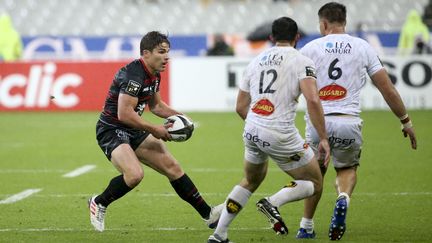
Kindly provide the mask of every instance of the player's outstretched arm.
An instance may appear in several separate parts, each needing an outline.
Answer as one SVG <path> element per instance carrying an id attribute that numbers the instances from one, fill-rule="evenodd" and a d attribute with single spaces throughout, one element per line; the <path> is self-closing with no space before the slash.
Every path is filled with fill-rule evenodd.
<path id="1" fill-rule="evenodd" d="M 405 137 L 409 136 L 411 144 L 412 149 L 417 149 L 417 144 L 416 137 L 412 122 L 410 118 L 407 114 L 405 106 L 398 92 L 395 88 L 390 79 L 385 69 L 381 69 L 381 70 L 377 72 L 371 76 L 372 81 L 378 89 L 382 95 L 392 111 L 400 120 L 402 124 L 402 131 Z"/>

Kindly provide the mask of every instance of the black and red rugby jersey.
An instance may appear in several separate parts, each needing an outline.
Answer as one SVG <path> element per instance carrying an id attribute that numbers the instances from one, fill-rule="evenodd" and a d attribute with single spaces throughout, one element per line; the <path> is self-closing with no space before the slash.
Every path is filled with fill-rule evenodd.
<path id="1" fill-rule="evenodd" d="M 147 103 L 155 93 L 159 91 L 160 78 L 160 74 L 152 75 L 147 69 L 142 59 L 137 59 L 122 67 L 116 74 L 111 85 L 99 120 L 107 124 L 129 129 L 134 129 L 119 121 L 117 113 L 118 107 L 118 99 L 120 93 L 127 94 L 138 98 L 138 103 L 134 110 L 141 116 Z"/>

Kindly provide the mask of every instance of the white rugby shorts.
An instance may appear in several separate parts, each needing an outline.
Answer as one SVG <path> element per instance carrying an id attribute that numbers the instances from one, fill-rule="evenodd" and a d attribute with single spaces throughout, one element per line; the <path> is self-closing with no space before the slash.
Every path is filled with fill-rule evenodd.
<path id="1" fill-rule="evenodd" d="M 283 171 L 292 170 L 306 165 L 311 161 L 314 156 L 313 150 L 306 144 L 304 139 L 300 135 L 298 131 L 294 126 L 287 132 L 281 132 L 258 126 L 250 123 L 246 123 L 243 134 L 243 138 L 245 146 L 245 160 L 253 164 L 261 164 L 266 162 L 269 156 Z"/>
<path id="2" fill-rule="evenodd" d="M 358 117 L 346 115 L 330 115 L 325 117 L 325 124 L 331 150 L 332 161 L 335 168 L 345 168 L 359 165 L 361 150 L 363 142 L 362 137 L 362 132 L 363 120 Z M 316 155 L 319 142 L 319 138 L 315 129 L 308 119 L 306 122 L 306 133 L 305 137 L 307 142 L 309 143 Z"/>

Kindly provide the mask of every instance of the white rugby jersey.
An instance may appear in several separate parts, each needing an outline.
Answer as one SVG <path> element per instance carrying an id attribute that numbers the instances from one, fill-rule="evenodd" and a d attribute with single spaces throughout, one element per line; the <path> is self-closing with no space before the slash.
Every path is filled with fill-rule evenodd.
<path id="1" fill-rule="evenodd" d="M 362 39 L 345 34 L 331 34 L 312 41 L 305 45 L 300 52 L 313 60 L 317 68 L 317 85 L 324 112 L 324 114 L 335 113 L 340 113 L 358 116 L 360 112 L 360 90 L 365 84 L 367 79 L 366 74 L 371 76 L 378 71 L 383 68 L 377 54 L 369 44 Z"/>
<path id="2" fill-rule="evenodd" d="M 241 82 L 239 88 L 244 91 L 250 93 L 251 99 L 251 104 L 247 115 L 246 122 L 254 123 L 261 126 L 279 130 L 285 130 L 294 125 L 295 113 L 298 103 L 297 99 L 301 93 L 299 83 L 299 81 L 307 77 L 311 77 L 315 78 L 315 66 L 312 60 L 302 55 L 298 51 L 291 47 L 277 47 L 275 46 L 261 53 L 250 62 L 245 71 Z"/>

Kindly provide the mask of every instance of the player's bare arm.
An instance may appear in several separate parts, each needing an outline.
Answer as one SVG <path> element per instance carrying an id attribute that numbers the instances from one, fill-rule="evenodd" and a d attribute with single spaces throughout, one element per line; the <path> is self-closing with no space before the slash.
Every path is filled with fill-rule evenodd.
<path id="1" fill-rule="evenodd" d="M 393 85 L 390 80 L 385 69 L 381 69 L 381 70 L 375 73 L 371 78 L 374 84 L 378 89 L 383 96 L 386 102 L 389 106 L 392 111 L 396 116 L 400 118 L 403 127 L 402 131 L 405 137 L 409 136 L 412 148 L 415 149 L 417 148 L 417 143 L 414 129 L 411 121 L 407 114 L 407 112 L 402 100 L 398 92 Z"/>
<path id="2" fill-rule="evenodd" d="M 323 109 L 319 98 L 316 84 L 316 80 L 313 78 L 306 78 L 300 81 L 300 88 L 306 100 L 308 113 L 310 117 L 311 121 L 315 128 L 320 138 L 319 150 L 322 155 L 320 157 L 324 157 L 324 165 L 328 166 L 327 165 L 330 159 L 330 148 L 328 142 L 325 126 Z"/>
<path id="3" fill-rule="evenodd" d="M 138 129 L 147 131 L 151 133 L 155 138 L 161 139 L 165 141 L 170 140 L 170 136 L 168 132 L 163 125 L 154 125 L 144 120 L 136 113 L 134 109 L 138 102 L 138 98 L 131 96 L 127 94 L 120 93 L 118 101 L 118 119 L 125 124 L 131 127 Z"/>
<path id="4" fill-rule="evenodd" d="M 248 112 L 251 100 L 250 93 L 246 92 L 242 90 L 239 90 L 237 98 L 236 109 L 236 111 L 240 117 L 244 120 L 245 120 Z"/>
<path id="5" fill-rule="evenodd" d="M 161 99 L 160 94 L 159 92 L 156 92 L 148 103 L 150 111 L 157 116 L 161 117 L 162 118 L 166 118 L 172 115 L 181 114 L 183 114 L 173 109 L 169 106 Z"/>

